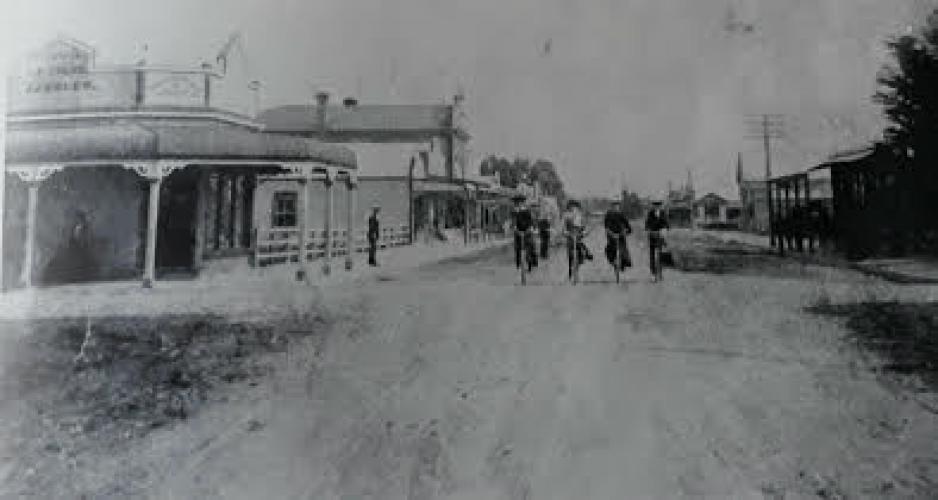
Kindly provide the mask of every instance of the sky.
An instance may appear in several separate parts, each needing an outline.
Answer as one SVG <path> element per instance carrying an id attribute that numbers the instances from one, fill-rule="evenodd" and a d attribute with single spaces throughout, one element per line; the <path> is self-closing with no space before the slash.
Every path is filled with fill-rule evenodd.
<path id="1" fill-rule="evenodd" d="M 473 139 L 470 147 L 476 163 L 486 154 L 538 157 L 553 160 L 571 193 L 611 196 L 621 187 L 660 197 L 669 181 L 679 185 L 691 174 L 696 190 L 735 196 L 735 163 L 740 152 L 748 177 L 764 176 L 762 141 L 747 138 L 747 117 L 767 113 L 782 115 L 784 137 L 773 143 L 773 175 L 803 170 L 839 150 L 860 146 L 878 137 L 884 125 L 879 110 L 869 99 L 876 89 L 876 73 L 888 59 L 883 42 L 919 24 L 935 1 L 921 0 L 163 0 L 3 0 L 0 9 L 0 64 L 8 72 L 30 50 L 60 33 L 96 46 L 99 62 L 133 63 L 146 45 L 150 63 L 194 65 L 211 60 L 233 30 L 242 31 L 246 64 L 263 84 L 263 106 L 311 102 L 313 89 L 326 87 L 343 96 L 356 95 L 362 103 L 441 102 L 463 88 Z"/>

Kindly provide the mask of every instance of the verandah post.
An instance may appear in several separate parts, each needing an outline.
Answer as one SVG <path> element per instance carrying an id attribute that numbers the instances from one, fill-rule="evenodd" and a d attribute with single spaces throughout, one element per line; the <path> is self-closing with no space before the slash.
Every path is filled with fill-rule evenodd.
<path id="1" fill-rule="evenodd" d="M 145 262 L 143 280 L 143 287 L 147 288 L 151 288 L 155 280 L 156 252 L 156 243 L 160 194 L 162 179 L 158 173 L 148 178 L 149 184 L 146 240 L 145 253 Z"/>
<path id="2" fill-rule="evenodd" d="M 297 239 L 297 245 L 298 252 L 296 277 L 297 281 L 302 281 L 306 279 L 307 275 L 306 263 L 307 263 L 306 255 L 307 241 L 309 231 L 308 226 L 309 198 L 309 172 L 304 168 L 302 175 L 298 181 L 299 185 L 298 195 L 301 199 L 297 211 L 299 215 L 299 223 Z"/>
<path id="3" fill-rule="evenodd" d="M 326 204 L 324 216 L 325 242 L 325 250 L 322 271 L 325 276 L 331 274 L 331 260 L 333 248 L 333 226 L 332 222 L 333 216 L 333 203 L 334 199 L 333 186 L 335 172 L 331 169 L 327 169 L 324 181 L 326 189 Z"/>
<path id="4" fill-rule="evenodd" d="M 23 280 L 26 287 L 32 287 L 33 283 L 33 273 L 35 249 L 38 200 L 38 193 L 40 182 L 37 180 L 32 180 L 28 182 L 28 201 L 26 247 L 23 268 Z"/>
<path id="5" fill-rule="evenodd" d="M 345 270 L 353 270 L 353 256 L 355 249 L 354 224 L 356 208 L 356 198 L 357 184 L 356 180 L 352 174 L 348 174 L 347 183 L 347 220 L 346 243 L 346 251 Z"/>

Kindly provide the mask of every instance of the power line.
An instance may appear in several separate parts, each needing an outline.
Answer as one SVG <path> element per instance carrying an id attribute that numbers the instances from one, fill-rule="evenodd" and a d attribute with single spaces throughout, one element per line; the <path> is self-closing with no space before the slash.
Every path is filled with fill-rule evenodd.
<path id="1" fill-rule="evenodd" d="M 772 222 L 773 215 L 772 210 L 772 190 L 769 182 L 772 176 L 771 145 L 772 139 L 781 139 L 785 137 L 784 128 L 784 116 L 777 114 L 763 114 L 759 122 L 752 121 L 751 116 L 746 118 L 749 131 L 748 139 L 755 139 L 753 132 L 758 128 L 763 142 L 765 157 L 766 198 L 768 206 L 770 238 L 770 242 L 774 245 L 775 237 Z"/>

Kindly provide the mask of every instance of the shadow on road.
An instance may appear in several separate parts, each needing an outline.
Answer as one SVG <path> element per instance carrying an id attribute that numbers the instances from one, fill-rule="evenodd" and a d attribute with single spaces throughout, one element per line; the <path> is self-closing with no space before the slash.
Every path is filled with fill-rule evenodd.
<path id="1" fill-rule="evenodd" d="M 845 318 L 851 337 L 862 349 L 875 355 L 881 362 L 881 369 L 888 372 L 919 377 L 931 391 L 938 391 L 938 338 L 935 334 L 938 329 L 938 302 L 906 303 L 887 301 L 837 305 L 819 304 L 810 307 L 806 310 L 814 314 Z"/>

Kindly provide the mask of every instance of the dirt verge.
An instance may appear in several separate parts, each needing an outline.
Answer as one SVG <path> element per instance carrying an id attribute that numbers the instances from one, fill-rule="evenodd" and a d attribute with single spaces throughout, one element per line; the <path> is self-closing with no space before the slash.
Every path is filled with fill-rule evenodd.
<path id="1" fill-rule="evenodd" d="M 22 496 L 74 493 L 63 489 L 61 483 L 82 468 L 82 461 L 87 457 L 111 454 L 127 448 L 131 443 L 158 428 L 167 427 L 192 416 L 226 386 L 251 385 L 274 368 L 270 354 L 282 350 L 299 338 L 327 330 L 327 319 L 307 314 L 275 321 L 242 322 L 209 315 L 192 315 L 149 317 L 62 318 L 24 322 L 0 321 L 0 330 L 8 336 L 0 381 L 0 418 L 6 422 L 0 429 L 8 446 L 0 466 L 0 484 Z"/>

